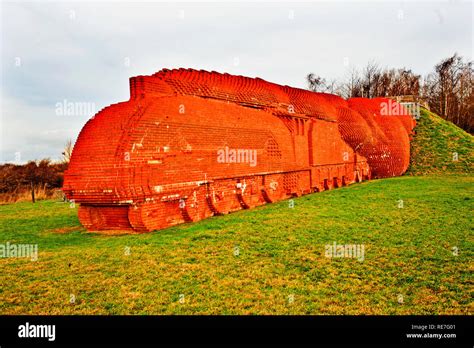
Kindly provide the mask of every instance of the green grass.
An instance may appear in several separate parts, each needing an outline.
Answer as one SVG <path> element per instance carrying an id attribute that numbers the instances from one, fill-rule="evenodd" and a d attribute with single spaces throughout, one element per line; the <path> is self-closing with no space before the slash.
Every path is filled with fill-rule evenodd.
<path id="1" fill-rule="evenodd" d="M 0 258 L 0 314 L 472 314 L 473 225 L 472 176 L 439 175 L 419 177 L 403 177 L 367 182 L 336 190 L 305 196 L 294 200 L 294 209 L 286 201 L 195 223 L 182 225 L 157 232 L 139 235 L 109 236 L 86 233 L 78 222 L 76 209 L 64 203 L 45 201 L 0 206 L 0 243 L 38 243 L 39 261 L 20 258 Z M 366 256 L 362 262 L 352 258 L 329 258 L 324 255 L 325 244 L 364 244 Z M 75 304 L 70 303 L 70 294 L 76 295 Z M 458 256 L 454 255 L 453 248 L 459 248 Z M 403 200 L 403 208 L 398 208 L 399 200 Z M 404 303 L 397 302 L 401 294 Z"/>
<path id="2" fill-rule="evenodd" d="M 453 124 L 430 112 L 421 108 L 421 116 L 415 129 L 416 135 L 411 143 L 411 156 L 410 167 L 407 174 L 412 175 L 427 175 L 451 173 L 472 173 L 474 169 L 472 161 L 474 157 L 474 137 Z"/>

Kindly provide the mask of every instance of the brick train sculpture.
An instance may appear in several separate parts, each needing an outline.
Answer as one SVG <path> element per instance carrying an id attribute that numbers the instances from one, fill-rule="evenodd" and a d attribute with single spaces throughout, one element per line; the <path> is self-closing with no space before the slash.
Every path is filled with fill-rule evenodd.
<path id="1" fill-rule="evenodd" d="M 150 76 L 139 76 L 130 78 L 130 100 L 105 107 L 89 120 L 80 132 L 65 176 L 63 189 L 68 199 L 80 203 L 78 213 L 80 221 L 88 230 L 132 230 L 140 232 L 153 231 L 184 222 L 196 221 L 212 216 L 249 208 L 295 196 L 331 189 L 374 178 L 382 178 L 403 175 L 409 164 L 410 138 L 416 121 L 406 112 L 385 114 L 384 110 L 404 110 L 401 106 L 386 98 L 367 99 L 357 98 L 346 100 L 334 95 L 313 92 L 267 82 L 261 79 L 185 69 L 161 71 Z"/>

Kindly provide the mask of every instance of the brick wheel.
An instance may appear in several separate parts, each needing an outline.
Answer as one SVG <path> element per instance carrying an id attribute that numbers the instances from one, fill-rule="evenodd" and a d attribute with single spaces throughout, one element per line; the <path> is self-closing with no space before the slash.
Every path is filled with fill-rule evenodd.
<path id="1" fill-rule="evenodd" d="M 78 217 L 81 224 L 88 230 L 92 230 L 97 229 L 97 228 L 91 218 L 90 210 L 91 208 L 90 206 L 84 205 L 81 204 L 78 209 Z"/>
<path id="2" fill-rule="evenodd" d="M 170 202 L 148 202 L 134 205 L 129 207 L 128 214 L 128 218 L 133 229 L 140 232 L 148 232 L 164 228 L 181 223 L 185 221 L 180 210 L 178 201 L 174 201 Z"/>
<path id="3" fill-rule="evenodd" d="M 330 190 L 334 188 L 334 179 L 330 178 L 325 178 L 323 182 L 323 186 L 324 190 Z"/>
<path id="4" fill-rule="evenodd" d="M 189 222 L 198 221 L 209 217 L 213 215 L 213 212 L 210 208 L 207 202 L 206 197 L 206 190 L 205 186 L 201 186 L 196 189 L 190 192 L 186 199 L 179 200 L 179 207 L 185 221 Z"/>
<path id="5" fill-rule="evenodd" d="M 216 215 L 226 214 L 230 212 L 235 211 L 242 209 L 241 203 L 239 201 L 237 196 L 236 181 L 232 180 L 224 180 L 220 181 L 216 181 L 213 183 L 208 185 L 207 190 L 207 198 L 208 206 L 215 216 Z"/>
<path id="6" fill-rule="evenodd" d="M 265 204 L 265 200 L 261 193 L 261 186 L 259 183 L 262 177 L 251 177 L 253 178 L 243 179 L 236 183 L 236 191 L 237 197 L 243 209 L 247 209 L 252 208 Z"/>
<path id="7" fill-rule="evenodd" d="M 127 230 L 132 229 L 128 219 L 128 206 L 106 206 L 82 205 L 79 207 L 78 216 L 80 221 L 87 230 L 92 231 L 120 229 L 121 230 Z"/>
<path id="8" fill-rule="evenodd" d="M 273 175 L 265 176 L 264 180 L 264 184 L 262 190 L 262 194 L 264 198 L 267 203 L 271 203 L 279 201 L 284 199 L 288 197 L 285 191 L 284 186 L 283 179 L 283 175 L 277 174 L 279 175 Z"/>
<path id="9" fill-rule="evenodd" d="M 339 188 L 343 186 L 343 182 L 342 178 L 336 177 L 334 177 L 333 180 L 333 187 L 335 188 Z"/>

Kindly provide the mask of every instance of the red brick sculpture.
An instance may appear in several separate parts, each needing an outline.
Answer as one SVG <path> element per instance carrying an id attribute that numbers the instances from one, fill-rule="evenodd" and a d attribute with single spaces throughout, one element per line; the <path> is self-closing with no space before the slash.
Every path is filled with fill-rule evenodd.
<path id="1" fill-rule="evenodd" d="M 409 161 L 409 138 L 416 122 L 405 112 L 392 113 L 393 106 L 403 111 L 401 106 L 390 100 L 382 98 L 373 99 L 355 98 L 347 101 L 334 95 L 313 92 L 270 83 L 263 80 L 212 72 L 179 69 L 162 71 L 150 76 L 137 76 L 130 79 L 130 100 L 106 107 L 90 119 L 79 134 L 64 181 L 64 192 L 69 199 L 79 203 L 79 220 L 89 230 L 119 229 L 123 230 L 150 231 L 189 221 L 197 221 L 211 216 L 249 208 L 294 196 L 331 189 L 375 177 L 380 178 L 401 175 L 407 168 Z"/>

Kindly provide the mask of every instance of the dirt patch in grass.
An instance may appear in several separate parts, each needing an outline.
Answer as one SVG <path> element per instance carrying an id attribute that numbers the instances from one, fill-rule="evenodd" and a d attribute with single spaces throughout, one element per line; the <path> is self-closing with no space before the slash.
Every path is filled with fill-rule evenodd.
<path id="1" fill-rule="evenodd" d="M 69 233 L 82 231 L 82 228 L 75 226 L 71 226 L 73 227 L 62 227 L 49 230 L 45 231 L 48 232 L 50 232 L 60 234 L 65 234 Z"/>

